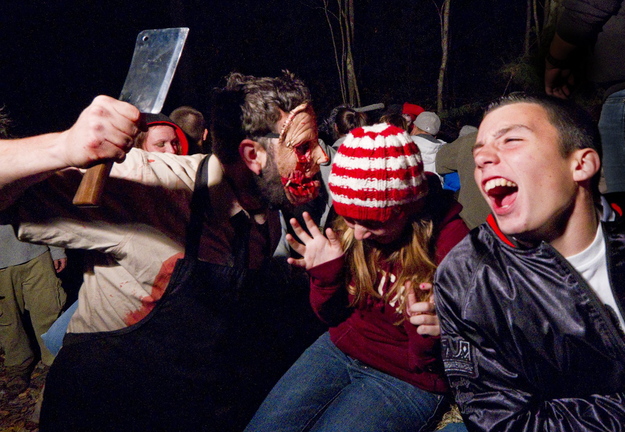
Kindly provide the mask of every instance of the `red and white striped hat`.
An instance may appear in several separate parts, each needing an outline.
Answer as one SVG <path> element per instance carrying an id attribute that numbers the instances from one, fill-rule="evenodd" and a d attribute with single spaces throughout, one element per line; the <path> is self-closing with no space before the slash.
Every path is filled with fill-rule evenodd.
<path id="1" fill-rule="evenodd" d="M 353 129 L 347 136 L 334 158 L 329 179 L 329 185 L 335 209 L 338 215 L 359 220 L 369 220 L 385 222 L 391 217 L 394 208 L 401 207 L 419 200 L 427 194 L 427 183 L 423 170 L 423 163 L 418 147 L 405 130 L 385 123 Z"/>

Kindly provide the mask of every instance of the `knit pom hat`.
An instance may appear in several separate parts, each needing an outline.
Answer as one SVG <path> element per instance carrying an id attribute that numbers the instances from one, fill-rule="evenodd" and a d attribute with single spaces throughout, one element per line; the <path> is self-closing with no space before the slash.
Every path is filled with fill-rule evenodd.
<path id="1" fill-rule="evenodd" d="M 410 117 L 410 121 L 412 122 L 416 119 L 418 115 L 425 111 L 421 106 L 414 104 L 412 104 L 407 102 L 403 104 L 402 109 L 402 114 L 408 115 Z"/>
<path id="2" fill-rule="evenodd" d="M 336 213 L 342 216 L 359 220 L 368 220 L 384 222 L 390 219 L 394 208 L 401 207 L 419 200 L 427 194 L 427 183 L 423 170 L 423 164 L 419 149 L 405 130 L 400 128 L 384 123 L 354 129 L 349 133 L 335 156 L 328 182 Z"/>

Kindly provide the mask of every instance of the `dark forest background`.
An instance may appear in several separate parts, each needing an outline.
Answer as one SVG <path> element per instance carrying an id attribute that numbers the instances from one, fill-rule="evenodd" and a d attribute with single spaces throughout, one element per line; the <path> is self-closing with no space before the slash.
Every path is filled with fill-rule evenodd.
<path id="1" fill-rule="evenodd" d="M 219 85 L 230 70 L 256 75 L 276 75 L 283 69 L 290 69 L 310 86 L 319 117 L 323 119 L 333 107 L 342 103 L 330 33 L 320 0 L 147 0 L 54 1 L 2 0 L 0 11 L 0 104 L 5 106 L 14 122 L 13 133 L 20 136 L 64 129 L 70 126 L 84 107 L 98 94 L 119 95 L 132 55 L 136 36 L 142 29 L 185 26 L 190 28 L 189 38 L 163 111 L 168 113 L 179 105 L 191 105 L 206 112 L 211 88 Z M 436 109 L 436 85 L 441 59 L 440 24 L 438 10 L 442 0 L 354 0 L 355 26 L 354 61 L 362 105 L 382 102 L 386 104 L 412 102 L 431 110 Z M 450 19 L 450 52 L 444 91 L 445 108 L 451 111 L 482 104 L 518 87 L 509 67 L 523 55 L 526 26 L 526 0 L 482 0 L 478 1 L 452 0 Z"/>

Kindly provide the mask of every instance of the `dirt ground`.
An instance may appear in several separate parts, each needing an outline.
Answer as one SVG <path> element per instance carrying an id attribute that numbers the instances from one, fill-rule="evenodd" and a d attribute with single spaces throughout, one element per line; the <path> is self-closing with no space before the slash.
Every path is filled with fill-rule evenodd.
<path id="1" fill-rule="evenodd" d="M 44 385 L 47 372 L 49 368 L 40 363 L 36 367 L 31 376 L 31 382 L 29 388 L 14 398 L 9 399 L 4 389 L 6 385 L 7 379 L 4 367 L 4 354 L 0 349 L 0 432 L 34 432 L 39 430 L 36 418 L 33 418 L 33 413 L 38 398 L 42 391 Z"/>

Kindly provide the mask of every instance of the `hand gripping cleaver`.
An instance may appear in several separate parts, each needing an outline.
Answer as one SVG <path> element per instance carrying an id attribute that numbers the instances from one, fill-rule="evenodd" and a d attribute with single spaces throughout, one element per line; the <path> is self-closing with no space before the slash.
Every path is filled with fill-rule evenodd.
<path id="1" fill-rule="evenodd" d="M 189 31 L 189 28 L 169 28 L 163 29 L 143 30 L 137 37 L 132 60 L 119 100 L 130 103 L 136 107 L 143 113 L 159 113 L 163 106 Z M 74 204 L 81 207 L 95 207 L 99 205 L 105 183 L 113 163 L 109 161 L 89 168 L 85 173 L 73 200 Z"/>

